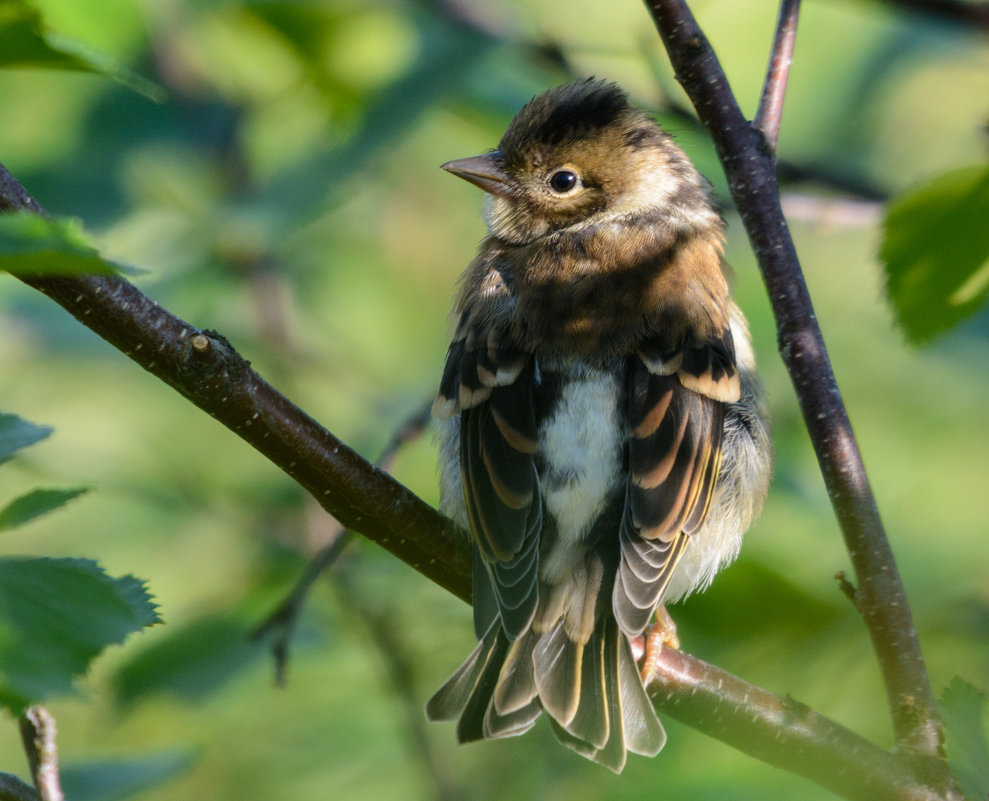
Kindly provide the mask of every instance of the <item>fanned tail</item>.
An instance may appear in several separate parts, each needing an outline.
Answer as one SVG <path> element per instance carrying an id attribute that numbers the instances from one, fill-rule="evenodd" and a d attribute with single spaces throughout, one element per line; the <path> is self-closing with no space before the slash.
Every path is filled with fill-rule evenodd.
<path id="1" fill-rule="evenodd" d="M 587 644 L 582 645 L 567 638 L 562 622 L 542 635 L 527 629 L 516 641 L 510 641 L 495 619 L 470 656 L 426 704 L 426 716 L 432 721 L 458 721 L 457 734 L 460 743 L 518 735 L 528 731 L 545 708 L 557 739 L 583 756 L 620 774 L 628 751 L 652 757 L 665 745 L 666 735 L 642 685 L 627 638 L 609 615 L 599 621 Z"/>
<path id="2" fill-rule="evenodd" d="M 509 641 L 500 624 L 500 620 L 496 619 L 464 662 L 426 704 L 426 717 L 432 721 L 458 721 L 457 736 L 460 743 L 524 734 L 533 726 L 542 709 L 538 701 L 532 674 L 531 645 L 534 641 L 529 631 L 514 642 Z"/>

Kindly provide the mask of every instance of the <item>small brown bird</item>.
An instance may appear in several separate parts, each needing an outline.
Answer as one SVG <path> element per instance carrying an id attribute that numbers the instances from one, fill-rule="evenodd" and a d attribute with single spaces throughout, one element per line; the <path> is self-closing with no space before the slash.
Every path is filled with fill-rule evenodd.
<path id="1" fill-rule="evenodd" d="M 665 734 L 645 691 L 630 643 L 644 633 L 660 606 L 708 585 L 717 571 L 736 557 L 743 533 L 764 505 L 771 469 L 768 417 L 744 317 L 732 300 L 722 268 L 723 223 L 708 194 L 708 185 L 669 136 L 613 83 L 588 79 L 550 90 L 529 102 L 512 121 L 495 152 L 448 162 L 443 168 L 488 192 L 485 218 L 489 232 L 463 278 L 454 311 L 456 324 L 433 413 L 441 421 L 442 510 L 468 527 L 474 546 L 474 621 L 479 644 L 426 707 L 430 720 L 458 720 L 460 742 L 522 734 L 546 711 L 558 739 L 583 755 L 620 773 L 628 751 L 653 756 L 664 746 Z"/>

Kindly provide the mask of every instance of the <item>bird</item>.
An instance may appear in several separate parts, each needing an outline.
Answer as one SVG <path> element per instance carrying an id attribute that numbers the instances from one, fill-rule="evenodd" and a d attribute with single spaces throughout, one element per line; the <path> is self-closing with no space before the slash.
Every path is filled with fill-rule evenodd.
<path id="1" fill-rule="evenodd" d="M 433 409 L 439 446 L 440 510 L 467 528 L 473 545 L 473 612 L 477 647 L 425 705 L 431 721 L 456 721 L 460 743 L 524 734 L 545 711 L 557 738 L 579 754 L 620 774 L 629 752 L 653 757 L 665 744 L 666 734 L 647 695 L 635 651 L 678 644 L 664 605 L 707 587 L 717 572 L 737 556 L 743 535 L 765 504 L 772 467 L 769 415 L 745 318 L 731 296 L 723 258 L 724 224 L 709 185 L 666 131 L 611 81 L 588 77 L 543 92 L 518 111 L 494 151 L 442 164 L 442 168 L 484 190 L 486 234 L 460 282 L 452 315 L 452 335 Z"/>

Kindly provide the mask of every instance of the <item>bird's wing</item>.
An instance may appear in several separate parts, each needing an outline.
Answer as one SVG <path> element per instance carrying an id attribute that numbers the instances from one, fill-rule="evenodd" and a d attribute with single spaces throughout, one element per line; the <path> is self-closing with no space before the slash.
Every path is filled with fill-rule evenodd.
<path id="1" fill-rule="evenodd" d="M 738 399 L 738 379 L 731 334 L 726 325 L 722 334 L 705 342 L 671 343 L 658 334 L 642 343 L 629 362 L 627 377 L 627 419 L 629 430 L 629 474 L 624 514 L 620 531 L 621 559 L 613 595 L 613 609 L 624 632 L 637 635 L 647 625 L 690 538 L 706 520 L 720 466 L 725 402 Z"/>
<path id="2" fill-rule="evenodd" d="M 469 524 L 477 550 L 475 577 L 475 627 L 483 632 L 490 622 L 492 607 L 496 607 L 508 638 L 515 639 L 531 622 L 537 603 L 538 550 L 542 508 L 534 456 L 538 449 L 537 424 L 533 404 L 534 365 L 531 357 L 510 344 L 507 331 L 478 317 L 475 309 L 464 310 L 460 327 L 450 347 L 434 412 L 441 415 L 461 414 L 461 454 L 462 482 Z M 485 601 L 484 572 L 489 576 L 495 604 Z"/>

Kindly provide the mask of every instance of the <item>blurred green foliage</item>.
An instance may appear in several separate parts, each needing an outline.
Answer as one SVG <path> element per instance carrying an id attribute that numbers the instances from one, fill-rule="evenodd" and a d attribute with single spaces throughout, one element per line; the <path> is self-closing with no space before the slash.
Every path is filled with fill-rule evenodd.
<path id="1" fill-rule="evenodd" d="M 952 327 L 984 306 L 989 292 L 989 168 L 988 164 L 951 171 L 900 198 L 890 206 L 884 222 L 884 241 L 879 253 L 887 268 L 889 297 L 902 327 L 912 341 L 922 343 Z"/>
<path id="2" fill-rule="evenodd" d="M 219 329 L 267 378 L 347 442 L 373 458 L 398 424 L 434 392 L 445 349 L 446 319 L 455 281 L 482 236 L 479 192 L 436 169 L 443 161 L 492 148 L 512 114 L 533 94 L 578 73 L 612 77 L 658 114 L 719 188 L 724 184 L 704 136 L 666 105 L 683 102 L 644 7 L 629 3 L 336 1 L 38 0 L 48 30 L 88 46 L 168 92 L 160 105 L 116 82 L 73 71 L 0 70 L 0 159 L 52 214 L 80 218 L 107 259 L 147 269 L 136 282 L 163 305 L 198 326 Z M 141 799 L 444 798 L 638 799 L 662 794 L 697 799 L 828 798 L 827 794 L 670 721 L 668 747 L 654 760 L 635 759 L 618 779 L 558 746 L 544 726 L 521 739 L 457 748 L 451 726 L 426 726 L 421 704 L 464 656 L 472 641 L 469 609 L 375 547 L 359 540 L 315 592 L 296 631 L 286 689 L 273 687 L 271 664 L 242 635 L 277 605 L 332 525 L 292 482 L 237 439 L 16 279 L 0 275 L 0 396 L 4 410 L 56 425 L 59 435 L 21 454 L 2 470 L 4 499 L 50 483 L 96 487 L 64 510 L 2 535 L 2 553 L 97 558 L 112 573 L 146 577 L 166 622 L 99 659 L 77 696 L 54 704 L 64 762 L 89 763 L 75 774 L 98 777 L 85 798 L 125 797 L 98 776 L 172 778 Z M 989 320 L 978 316 L 921 352 L 906 348 L 892 322 L 876 257 L 880 215 L 875 202 L 849 199 L 833 187 L 854 184 L 892 195 L 983 158 L 989 54 L 974 33 L 861 0 L 805 3 L 779 149 L 781 159 L 824 178 L 786 187 L 791 227 L 914 610 L 936 690 L 960 675 L 983 689 L 989 682 L 989 606 L 986 478 L 989 474 Z M 863 625 L 832 579 L 848 563 L 786 375 L 779 364 L 767 300 L 737 217 L 728 209 L 730 260 L 772 397 L 778 464 L 770 501 L 735 567 L 675 612 L 684 648 L 772 691 L 793 696 L 884 745 L 892 741 L 884 693 Z M 709 0 L 693 4 L 747 113 L 755 109 L 775 17 L 774 3 Z M 433 444 L 425 438 L 401 452 L 395 475 L 426 499 L 436 501 Z M 16 725 L 0 725 L 0 769 L 23 772 Z"/>

